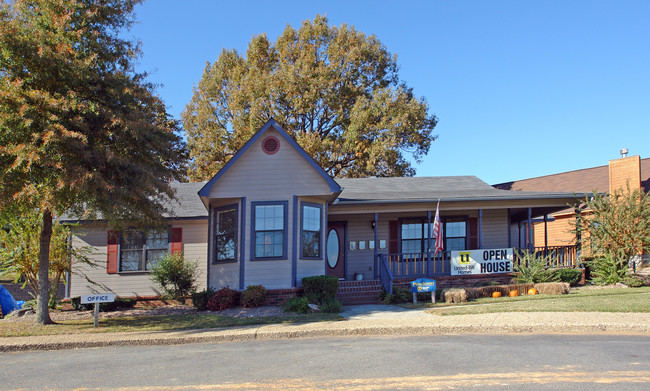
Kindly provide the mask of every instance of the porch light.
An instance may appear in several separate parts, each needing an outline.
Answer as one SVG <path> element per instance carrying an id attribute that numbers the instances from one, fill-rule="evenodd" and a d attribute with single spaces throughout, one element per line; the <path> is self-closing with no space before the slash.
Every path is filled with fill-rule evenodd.
<path id="1" fill-rule="evenodd" d="M 374 232 L 376 225 L 376 223 L 373 219 L 370 223 L 371 228 Z"/>

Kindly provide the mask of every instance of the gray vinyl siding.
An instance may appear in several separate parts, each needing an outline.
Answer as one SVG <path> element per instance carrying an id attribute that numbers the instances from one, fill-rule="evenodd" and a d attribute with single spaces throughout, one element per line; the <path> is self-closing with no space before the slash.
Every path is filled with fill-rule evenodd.
<path id="1" fill-rule="evenodd" d="M 497 210 L 484 210 L 482 218 L 482 248 L 506 248 L 508 245 L 508 217 L 507 210 L 499 209 Z"/>
<path id="2" fill-rule="evenodd" d="M 330 194 L 330 189 L 325 179 L 289 144 L 275 130 L 270 130 L 250 147 L 219 179 L 210 191 L 209 197 L 217 203 L 219 199 L 246 197 L 245 213 L 244 228 L 244 286 L 261 284 L 268 289 L 284 289 L 292 287 L 292 260 L 296 257 L 300 258 L 300 201 L 304 200 L 324 206 L 324 201 L 316 197 Z M 263 260 L 253 260 L 252 235 L 253 214 L 252 202 L 287 202 L 287 224 L 286 229 L 287 241 L 286 255 L 283 259 Z M 210 285 L 216 289 L 228 285 L 233 289 L 239 289 L 239 275 L 241 256 L 236 263 L 213 265 L 210 270 Z M 296 277 L 299 284 L 302 277 L 325 273 L 324 260 L 297 260 Z M 261 143 L 268 136 L 276 136 L 280 142 L 280 150 L 272 155 L 262 152 Z M 294 196 L 299 196 L 297 209 L 294 205 Z M 325 242 L 322 235 L 323 254 Z M 299 213 L 294 217 L 294 210 Z"/>
<path id="3" fill-rule="evenodd" d="M 94 293 L 110 292 L 119 297 L 143 297 L 160 296 L 162 292 L 158 286 L 152 282 L 149 274 L 145 272 L 120 273 L 110 274 L 106 273 L 107 249 L 107 231 L 105 226 L 85 224 L 75 228 L 75 234 L 72 238 L 73 246 L 77 247 L 88 246 L 92 249 L 91 261 L 97 266 L 95 267 L 83 264 L 73 264 L 73 273 L 71 277 L 71 297 Z M 171 223 L 173 228 L 183 228 L 183 251 L 186 258 L 197 262 L 199 274 L 196 287 L 200 290 L 205 289 L 207 280 L 206 270 L 207 248 L 206 244 L 207 230 L 207 220 L 194 220 L 176 221 Z M 92 280 L 95 284 L 91 283 L 87 279 Z"/>

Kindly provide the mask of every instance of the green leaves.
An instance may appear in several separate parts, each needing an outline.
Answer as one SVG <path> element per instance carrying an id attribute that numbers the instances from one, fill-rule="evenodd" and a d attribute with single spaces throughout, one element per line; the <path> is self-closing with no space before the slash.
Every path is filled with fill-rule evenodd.
<path id="1" fill-rule="evenodd" d="M 353 177 L 414 175 L 414 170 L 404 156 L 409 153 L 417 161 L 427 153 L 435 136 L 431 134 L 438 120 L 430 114 L 426 100 L 414 97 L 411 89 L 398 80 L 396 59 L 375 36 L 368 36 L 346 25 L 329 26 L 325 17 L 318 16 L 312 21 L 305 21 L 298 30 L 288 25 L 276 42 L 270 42 L 265 35 L 254 37 L 250 43 L 245 58 L 235 51 L 224 50 L 213 64 L 208 64 L 182 116 L 193 164 L 189 175 L 196 180 L 210 179 L 267 119 L 274 118 L 330 175 Z"/>

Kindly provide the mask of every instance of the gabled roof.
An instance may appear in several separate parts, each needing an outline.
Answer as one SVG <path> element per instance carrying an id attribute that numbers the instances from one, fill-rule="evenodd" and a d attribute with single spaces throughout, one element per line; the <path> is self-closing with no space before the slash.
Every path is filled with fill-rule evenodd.
<path id="1" fill-rule="evenodd" d="M 561 192 L 518 192 L 496 189 L 475 176 L 450 176 L 446 177 L 399 177 L 377 178 L 341 178 L 336 180 L 344 189 L 334 204 L 351 204 L 397 202 L 434 202 L 438 200 L 445 201 L 515 200 L 564 198 L 574 198 L 573 193 Z"/>
<path id="2" fill-rule="evenodd" d="M 609 189 L 609 165 L 600 166 L 549 175 L 502 183 L 493 186 L 498 189 L 521 191 L 556 191 L 579 192 L 590 193 L 594 191 L 601 192 L 607 192 Z M 650 191 L 650 158 L 640 159 L 641 167 L 641 185 L 646 192 Z"/>
<path id="3" fill-rule="evenodd" d="M 279 125 L 275 120 L 270 119 L 261 129 L 257 131 L 235 155 L 223 166 L 221 170 L 200 189 L 198 193 L 200 197 L 208 197 L 211 189 L 228 170 L 231 167 L 245 154 L 247 150 L 271 128 L 275 129 L 283 139 L 289 143 L 305 160 L 326 181 L 332 193 L 339 193 L 341 190 L 339 184 L 330 177 L 296 141 L 283 129 Z"/>

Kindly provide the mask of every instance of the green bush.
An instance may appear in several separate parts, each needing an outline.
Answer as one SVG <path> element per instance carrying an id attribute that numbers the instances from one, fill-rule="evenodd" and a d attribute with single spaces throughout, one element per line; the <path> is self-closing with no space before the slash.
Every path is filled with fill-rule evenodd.
<path id="1" fill-rule="evenodd" d="M 343 309 L 343 307 L 339 300 L 335 298 L 328 298 L 324 299 L 320 307 L 321 312 L 326 313 L 340 313 Z"/>
<path id="2" fill-rule="evenodd" d="M 631 275 L 629 275 L 622 280 L 622 283 L 632 288 L 641 287 L 644 285 L 644 280 L 639 277 Z"/>
<path id="3" fill-rule="evenodd" d="M 557 275 L 560 282 L 564 282 L 568 283 L 573 286 L 575 286 L 581 280 L 582 276 L 582 270 L 574 268 L 563 268 L 557 270 Z"/>
<path id="4" fill-rule="evenodd" d="M 151 277 L 153 281 L 160 285 L 167 297 L 178 300 L 188 297 L 195 289 L 196 282 L 198 275 L 198 266 L 196 262 L 187 260 L 182 254 L 167 254 L 155 265 L 151 271 Z"/>
<path id="5" fill-rule="evenodd" d="M 336 298 L 336 294 L 338 289 L 338 278 L 334 276 L 321 275 L 321 276 L 304 277 L 302 281 L 304 292 L 304 296 L 317 304 L 321 304 L 327 298 Z"/>
<path id="6" fill-rule="evenodd" d="M 595 257 L 589 261 L 588 265 L 590 269 L 591 280 L 594 284 L 605 285 L 614 284 L 623 281 L 629 274 L 627 267 L 627 263 L 624 259 L 618 258 L 611 254 L 607 253 L 603 255 Z"/>
<path id="7" fill-rule="evenodd" d="M 285 305 L 284 312 L 294 312 L 302 314 L 308 314 L 312 311 L 309 305 L 309 300 L 305 297 L 296 297 L 287 301 Z"/>
<path id="8" fill-rule="evenodd" d="M 547 269 L 547 265 L 549 264 L 549 257 L 536 252 L 522 251 L 517 254 L 520 262 L 514 262 L 513 267 L 516 274 L 515 281 L 518 283 L 536 283 L 553 282 L 558 280 L 557 270 Z"/>
<path id="9" fill-rule="evenodd" d="M 391 294 L 383 290 L 380 293 L 378 298 L 381 303 L 386 304 L 400 304 L 410 302 L 412 301 L 412 294 L 409 289 L 402 289 L 395 285 L 393 287 L 393 293 Z"/>
<path id="10" fill-rule="evenodd" d="M 267 291 L 265 287 L 261 285 L 249 285 L 241 294 L 241 301 L 242 305 L 246 308 L 250 308 L 259 307 L 263 305 L 267 294 Z"/>
<path id="11" fill-rule="evenodd" d="M 192 303 L 195 308 L 200 311 L 203 311 L 207 310 L 207 304 L 209 299 L 215 294 L 215 290 L 211 288 L 207 288 L 207 289 L 200 292 L 193 292 L 191 295 Z"/>
<path id="12" fill-rule="evenodd" d="M 237 304 L 237 298 L 238 292 L 229 288 L 230 287 L 224 287 L 214 293 L 212 297 L 208 300 L 207 305 L 207 309 L 211 311 L 220 311 L 235 307 Z"/>

